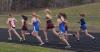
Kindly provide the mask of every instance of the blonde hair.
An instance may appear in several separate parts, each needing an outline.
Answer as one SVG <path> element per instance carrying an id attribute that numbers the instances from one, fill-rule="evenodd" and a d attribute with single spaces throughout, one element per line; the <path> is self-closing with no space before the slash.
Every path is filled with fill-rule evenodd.
<path id="1" fill-rule="evenodd" d="M 45 9 L 45 12 L 49 14 L 51 14 L 51 11 L 49 9 Z"/>
<path id="2" fill-rule="evenodd" d="M 41 17 L 34 12 L 32 12 L 32 16 L 36 16 L 34 17 L 39 18 Z"/>

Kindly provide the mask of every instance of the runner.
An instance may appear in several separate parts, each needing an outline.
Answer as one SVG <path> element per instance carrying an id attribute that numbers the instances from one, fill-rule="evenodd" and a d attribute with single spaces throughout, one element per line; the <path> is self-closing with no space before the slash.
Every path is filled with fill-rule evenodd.
<path id="1" fill-rule="evenodd" d="M 55 35 L 58 36 L 58 34 L 55 29 L 55 27 L 52 21 L 51 11 L 49 9 L 45 9 L 46 19 L 46 26 L 44 32 L 46 42 L 48 42 L 48 38 L 47 33 L 48 30 L 52 30 Z"/>
<path id="2" fill-rule="evenodd" d="M 60 30 L 59 34 L 59 38 L 65 43 L 66 43 L 66 47 L 64 48 L 70 48 L 71 47 L 67 40 L 66 39 L 66 34 L 69 34 L 67 33 L 66 33 L 65 24 L 64 17 L 63 16 L 59 16 L 57 19 L 58 24 L 59 28 L 59 32 Z"/>
<path id="3" fill-rule="evenodd" d="M 35 36 L 38 40 L 40 43 L 40 45 L 43 45 L 44 43 L 41 38 L 38 34 L 40 29 L 39 30 L 40 26 L 40 21 L 35 12 L 33 12 L 32 15 L 31 24 L 33 24 L 33 27 L 32 36 Z"/>
<path id="4" fill-rule="evenodd" d="M 28 18 L 29 17 L 22 15 L 22 19 L 21 28 L 21 32 L 23 40 L 24 42 L 26 39 L 26 34 L 31 34 L 27 32 L 28 30 L 28 26 L 27 28 L 28 22 L 27 24 Z"/>
<path id="5" fill-rule="evenodd" d="M 85 18 L 85 14 L 80 14 L 80 23 L 79 21 L 80 25 L 80 28 L 78 32 L 77 30 L 77 36 L 76 34 L 77 40 L 78 42 L 80 40 L 80 36 L 79 32 L 84 32 L 86 36 L 91 37 L 89 38 L 95 39 L 95 37 L 89 34 L 87 30 L 87 26 L 84 18 Z"/>
<path id="6" fill-rule="evenodd" d="M 22 39 L 20 35 L 16 32 L 15 28 L 16 26 L 15 25 L 17 20 L 16 20 L 10 13 L 7 21 L 8 29 L 9 36 L 8 40 L 12 40 L 11 32 L 13 31 L 17 36 L 20 40 L 21 42 L 22 40 Z"/>

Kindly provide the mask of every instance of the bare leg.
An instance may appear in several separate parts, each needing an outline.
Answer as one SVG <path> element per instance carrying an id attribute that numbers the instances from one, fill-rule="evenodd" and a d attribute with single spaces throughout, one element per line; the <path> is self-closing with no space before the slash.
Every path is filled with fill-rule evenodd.
<path id="1" fill-rule="evenodd" d="M 48 43 L 48 39 L 47 32 L 48 30 L 44 30 L 45 41 L 46 40 Z"/>
<path id="2" fill-rule="evenodd" d="M 67 44 L 68 48 L 70 48 L 71 47 L 67 40 L 66 40 L 64 35 L 61 35 L 60 38 L 63 42 Z"/>
<path id="3" fill-rule="evenodd" d="M 21 36 L 17 33 L 15 29 L 12 29 L 13 31 L 17 36 L 20 40 L 21 42 L 22 40 Z"/>
<path id="4" fill-rule="evenodd" d="M 89 38 L 95 39 L 95 37 L 89 34 L 87 30 L 85 32 L 86 36 L 91 37 Z"/>
<path id="5" fill-rule="evenodd" d="M 65 35 L 65 39 L 68 40 L 68 32 L 66 30 Z"/>
<path id="6" fill-rule="evenodd" d="M 41 44 L 39 45 L 43 45 L 44 43 L 41 38 L 38 34 L 39 33 L 33 32 L 32 31 L 32 35 L 36 37 Z M 35 33 L 35 34 L 34 35 L 34 33 Z"/>
<path id="7" fill-rule="evenodd" d="M 9 36 L 8 40 L 12 40 L 11 33 L 11 29 L 8 30 Z"/>
<path id="8" fill-rule="evenodd" d="M 64 36 L 61 36 L 60 39 L 65 43 L 68 45 L 70 45 L 67 40 L 66 40 Z"/>
<path id="9" fill-rule="evenodd" d="M 59 33 L 57 33 L 57 32 L 54 27 L 52 30 L 54 34 L 58 37 L 59 37 Z"/>
<path id="10" fill-rule="evenodd" d="M 78 41 L 79 39 L 80 41 L 80 34 L 79 34 L 81 30 L 77 31 L 77 34 L 75 35 Z"/>
<path id="11" fill-rule="evenodd" d="M 26 40 L 25 35 L 26 32 L 22 30 L 21 31 L 23 40 Z"/>

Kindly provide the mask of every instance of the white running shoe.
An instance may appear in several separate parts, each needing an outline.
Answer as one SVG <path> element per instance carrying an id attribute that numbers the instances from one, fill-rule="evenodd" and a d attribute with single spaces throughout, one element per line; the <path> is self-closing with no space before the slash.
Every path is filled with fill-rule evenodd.
<path id="1" fill-rule="evenodd" d="M 95 38 L 96 37 L 91 38 L 94 40 Z"/>
<path id="2" fill-rule="evenodd" d="M 44 41 L 47 43 L 50 41 L 46 40 Z"/>
<path id="3" fill-rule="evenodd" d="M 20 42 L 23 41 L 21 37 L 20 39 Z"/>
<path id="4" fill-rule="evenodd" d="M 8 38 L 8 40 L 12 40 L 12 38 Z"/>
<path id="5" fill-rule="evenodd" d="M 45 44 L 43 43 L 39 44 L 40 46 Z"/>
<path id="6" fill-rule="evenodd" d="M 68 35 L 72 35 L 74 34 L 68 33 Z"/>
<path id="7" fill-rule="evenodd" d="M 69 45 L 65 46 L 65 48 L 72 48 L 70 47 L 72 46 Z"/>

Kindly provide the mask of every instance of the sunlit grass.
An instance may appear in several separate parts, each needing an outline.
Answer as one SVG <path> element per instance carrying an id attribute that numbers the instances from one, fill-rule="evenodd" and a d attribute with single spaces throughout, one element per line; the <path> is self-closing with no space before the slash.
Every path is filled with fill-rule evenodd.
<path id="1" fill-rule="evenodd" d="M 99 24 L 100 14 L 100 3 L 95 3 L 93 4 L 89 4 L 78 6 L 71 7 L 67 8 L 55 8 L 51 9 L 54 23 L 57 24 L 56 19 L 56 15 L 61 11 L 65 12 L 66 13 L 68 17 L 69 25 L 70 26 L 69 29 L 72 27 L 77 27 L 80 25 L 77 23 L 79 20 L 79 14 L 81 13 L 85 13 L 86 15 L 86 19 L 88 26 L 93 26 L 97 28 L 97 29 L 100 28 L 100 22 Z M 19 16 L 23 14 L 29 17 L 29 23 L 31 18 L 31 13 L 33 12 L 29 11 L 25 12 L 27 11 L 19 13 L 12 13 L 14 14 L 14 18 L 15 16 L 18 21 L 17 25 L 18 23 L 17 28 L 20 28 L 21 16 Z M 45 14 L 44 13 L 44 9 L 39 9 L 35 12 L 37 12 L 37 14 L 41 16 L 40 19 L 42 23 L 41 22 L 41 27 L 44 28 L 45 24 L 45 18 L 44 20 Z M 0 26 L 2 28 L 7 28 L 6 21 L 7 19 L 7 15 L 3 15 L 1 16 L 0 14 L 0 23 L 1 21 Z M 29 27 L 31 27 L 30 25 Z"/>

